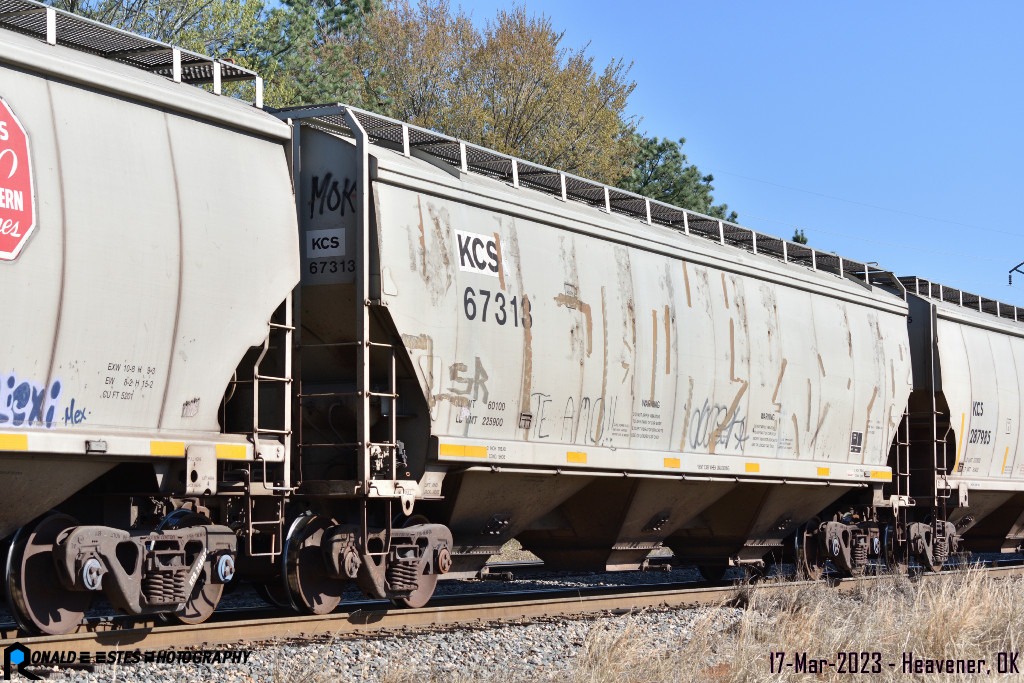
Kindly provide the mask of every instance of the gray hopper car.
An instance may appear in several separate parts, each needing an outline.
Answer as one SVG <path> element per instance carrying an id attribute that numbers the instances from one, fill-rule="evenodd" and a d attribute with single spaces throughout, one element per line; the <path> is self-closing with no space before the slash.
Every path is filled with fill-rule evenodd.
<path id="1" fill-rule="evenodd" d="M 1015 309 L 907 278 L 341 105 L 264 111 L 218 93 L 224 80 L 247 80 L 259 105 L 260 79 L 244 69 L 94 24 L 28 0 L 7 0 L 19 7 L 0 27 L 0 178 L 0 281 L 9 297 L 0 334 L 0 483 L 20 493 L 0 501 L 0 536 L 9 537 L 5 580 L 13 611 L 26 631 L 57 633 L 74 628 L 98 591 L 124 613 L 169 613 L 187 622 L 206 619 L 235 575 L 255 583 L 267 600 L 317 614 L 334 610 L 348 581 L 368 595 L 415 608 L 429 601 L 439 577 L 477 576 L 490 556 L 514 537 L 553 568 L 636 569 L 661 546 L 713 577 L 733 565 L 757 571 L 772 561 L 795 560 L 808 575 L 862 573 L 871 562 L 939 568 L 957 548 L 1013 550 L 1024 525 L 1024 464 L 1016 463 L 1020 396 L 1017 374 L 1003 375 L 1022 334 Z"/>
<path id="2" fill-rule="evenodd" d="M 665 219 L 646 221 L 647 203 L 603 187 L 346 107 L 281 111 L 294 125 L 303 266 L 295 322 L 302 392 L 318 398 L 301 399 L 299 451 L 336 468 L 336 449 L 323 445 L 326 434 L 340 443 L 379 442 L 386 456 L 364 474 L 413 493 L 426 517 L 443 522 L 454 535 L 452 572 L 478 572 L 488 557 L 513 537 L 554 567 L 638 568 L 652 549 L 663 545 L 713 571 L 732 563 L 759 564 L 809 519 L 852 490 L 878 492 L 891 477 L 888 454 L 911 389 L 905 301 L 867 282 L 867 266 L 847 263 L 845 276 L 736 247 L 754 238 L 767 250 L 771 239 L 732 227 L 715 241 L 695 237 L 727 226 L 677 209 Z M 331 387 L 360 385 L 332 345 L 362 340 L 359 319 L 365 309 L 368 341 L 385 356 L 366 384 L 389 396 L 365 406 L 372 422 L 368 438 L 346 430 Z M 360 235 L 368 234 L 370 265 L 360 283 Z M 639 207 L 643 221 L 615 212 L 616 202 Z M 401 468 L 383 444 L 402 443 Z M 896 286 L 892 276 L 875 272 L 870 276 Z M 342 198 L 330 203 L 335 182 Z"/>

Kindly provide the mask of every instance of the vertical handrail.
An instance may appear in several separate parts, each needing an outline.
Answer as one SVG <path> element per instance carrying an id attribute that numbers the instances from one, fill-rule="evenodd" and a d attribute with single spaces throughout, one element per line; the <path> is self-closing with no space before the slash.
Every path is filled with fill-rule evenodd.
<path id="1" fill-rule="evenodd" d="M 293 328 L 292 345 L 294 352 L 290 357 L 291 361 L 290 368 L 294 386 L 297 382 L 297 392 L 300 396 L 303 392 L 302 371 L 302 286 L 300 273 L 300 282 L 293 290 L 292 297 L 291 324 Z M 292 141 L 289 158 L 294 194 L 299 197 L 301 185 L 301 148 L 302 125 L 289 118 L 288 122 L 292 130 Z M 293 471 L 296 477 L 295 486 L 299 486 L 303 480 L 303 461 L 301 448 L 296 448 L 293 452 L 290 447 L 286 452 L 286 467 L 290 482 Z M 298 442 L 290 442 L 290 446 L 303 443 L 302 401 L 298 400 L 292 404 L 292 423 L 298 431 Z M 296 217 L 298 224 L 302 225 L 302 202 L 296 202 Z M 297 459 L 293 464 L 291 457 Z"/>
<path id="2" fill-rule="evenodd" d="M 906 407 L 897 437 L 898 441 L 897 450 L 897 498 L 898 506 L 896 510 L 895 521 L 896 532 L 899 539 L 907 528 L 908 518 L 907 508 L 912 502 L 910 496 L 910 453 L 911 439 L 909 406 Z"/>
<path id="3" fill-rule="evenodd" d="M 397 418 L 398 404 L 396 355 L 393 347 L 389 347 L 390 363 L 390 387 L 391 399 L 390 432 L 389 439 L 393 446 L 391 449 L 392 475 L 392 479 L 396 481 L 399 479 L 397 465 L 397 454 L 398 450 L 397 439 Z"/>
<path id="4" fill-rule="evenodd" d="M 948 484 L 946 443 L 945 434 L 942 442 L 941 457 L 940 453 L 938 433 L 937 374 L 936 343 L 936 323 L 937 309 L 934 304 L 929 304 L 929 329 L 930 391 L 933 462 L 933 526 L 938 531 L 938 523 L 946 521 L 946 497 L 940 496 L 940 473 L 943 483 Z"/>
<path id="5" fill-rule="evenodd" d="M 259 435 L 261 431 L 259 427 L 260 379 L 260 366 L 269 349 L 270 343 L 270 331 L 268 328 L 268 333 L 262 345 L 262 350 L 253 365 L 253 400 L 252 439 L 254 457 L 259 458 Z"/>
<path id="6" fill-rule="evenodd" d="M 290 455 L 292 451 L 292 417 L 293 377 L 292 373 L 293 341 L 292 337 L 294 328 L 292 318 L 293 312 L 291 296 L 287 296 L 285 306 L 285 318 L 284 369 L 285 377 L 289 380 L 285 383 L 284 400 L 284 422 L 283 426 L 285 433 L 283 441 L 284 451 L 282 485 L 285 489 L 291 489 Z"/>
<path id="7" fill-rule="evenodd" d="M 355 301 L 356 309 L 357 368 L 356 384 L 360 399 L 357 404 L 357 439 L 359 444 L 358 475 L 361 482 L 361 491 L 365 494 L 369 493 L 372 475 L 370 463 L 370 435 L 369 412 L 370 371 L 369 276 L 369 205 L 368 138 L 364 129 L 351 109 L 346 107 L 344 111 L 345 118 L 356 140 L 359 167 L 356 176 L 356 181 L 360 188 L 358 195 L 358 206 L 359 218 L 356 231 L 356 292 Z"/>

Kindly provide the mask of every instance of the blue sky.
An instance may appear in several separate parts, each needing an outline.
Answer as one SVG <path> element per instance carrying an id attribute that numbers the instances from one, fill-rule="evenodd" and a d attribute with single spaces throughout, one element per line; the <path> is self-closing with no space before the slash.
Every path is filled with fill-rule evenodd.
<path id="1" fill-rule="evenodd" d="M 630 76 L 638 83 L 628 108 L 648 135 L 687 139 L 684 150 L 692 163 L 715 176 L 715 198 L 739 212 L 741 225 L 790 238 L 796 225 L 804 229 L 813 247 L 878 264 L 901 275 L 914 275 L 1024 307 L 1024 274 L 1007 287 L 1007 271 L 1024 259 L 1024 229 L 1019 211 L 1024 153 L 1024 2 L 755 2 L 751 1 L 644 3 L 525 0 L 527 11 L 547 14 L 572 48 L 586 44 L 599 65 L 619 56 L 634 64 Z M 495 0 L 451 0 L 482 22 L 508 3 Z"/>

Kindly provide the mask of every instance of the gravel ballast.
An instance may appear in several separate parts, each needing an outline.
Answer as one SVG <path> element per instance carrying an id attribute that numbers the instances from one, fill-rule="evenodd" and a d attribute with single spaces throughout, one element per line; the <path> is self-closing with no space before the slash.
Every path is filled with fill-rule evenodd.
<path id="1" fill-rule="evenodd" d="M 213 680 L 240 681 L 274 681 L 459 680 L 561 680 L 581 663 L 577 659 L 588 654 L 587 645 L 597 639 L 628 637 L 662 648 L 679 647 L 688 640 L 695 625 L 727 629 L 741 618 L 741 609 L 722 607 L 703 607 L 628 614 L 549 619 L 524 623 L 490 623 L 467 628 L 377 634 L 358 638 L 348 637 L 307 644 L 265 644 L 253 651 L 245 664 L 163 664 L 97 665 L 93 671 L 55 670 L 50 678 L 73 681 L 115 681 L 152 683 L 176 681 L 198 682 Z"/>
<path id="2" fill-rule="evenodd" d="M 725 626 L 738 620 L 738 610 L 727 608 L 703 608 L 656 611 L 618 615 L 606 614 L 516 622 L 494 622 L 459 628 L 373 633 L 359 637 L 348 635 L 334 639 L 327 633 L 319 643 L 262 643 L 252 649 L 246 663 L 162 663 L 98 664 L 89 669 L 62 669 L 51 672 L 51 680 L 156 683 L 166 681 L 326 681 L 484 680 L 498 676 L 500 680 L 558 680 L 575 667 L 588 642 L 628 632 L 632 638 L 664 646 L 687 640 L 693 623 L 710 619 Z M 695 568 L 684 566 L 671 571 L 552 574 L 542 574 L 513 581 L 440 581 L 435 595 L 479 593 L 495 593 L 604 586 L 652 585 L 702 580 Z M 225 596 L 221 607 L 248 607 L 263 604 L 251 589 L 243 588 Z M 355 590 L 346 592 L 345 602 L 365 599 Z"/>

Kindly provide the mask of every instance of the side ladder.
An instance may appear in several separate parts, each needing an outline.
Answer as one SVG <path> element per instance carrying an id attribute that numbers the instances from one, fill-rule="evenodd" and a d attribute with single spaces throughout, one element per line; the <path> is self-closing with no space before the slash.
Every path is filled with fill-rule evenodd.
<path id="1" fill-rule="evenodd" d="M 253 425 L 250 437 L 254 450 L 254 461 L 244 469 L 247 550 L 250 557 L 268 557 L 272 560 L 282 554 L 283 546 L 286 493 L 292 491 L 289 463 L 292 439 L 292 337 L 295 328 L 292 323 L 292 299 L 290 295 L 268 324 L 268 332 L 259 355 L 253 366 Z M 283 412 L 278 427 L 263 427 L 260 422 L 261 383 L 276 389 Z M 262 374 L 261 368 L 268 353 L 275 349 L 280 354 L 279 375 Z M 262 450 L 267 442 L 280 444 L 283 448 L 283 456 L 279 462 L 271 462 L 266 459 Z M 254 537 L 270 535 L 269 549 L 259 550 L 254 547 Z M 253 495 L 254 479 L 257 475 L 261 495 Z M 279 470 L 279 476 L 273 477 L 267 474 L 273 468 Z M 257 504 L 264 508 L 257 512 Z"/>

